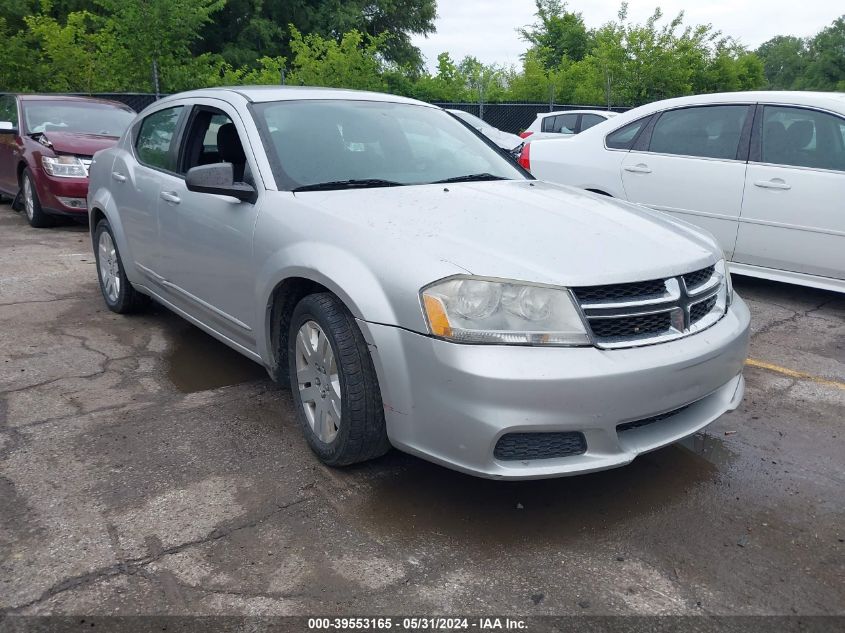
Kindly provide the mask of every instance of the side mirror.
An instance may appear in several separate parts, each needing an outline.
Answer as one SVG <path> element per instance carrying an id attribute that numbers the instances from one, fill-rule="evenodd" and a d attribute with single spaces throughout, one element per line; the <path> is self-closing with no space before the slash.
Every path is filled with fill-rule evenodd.
<path id="1" fill-rule="evenodd" d="M 232 163 L 224 162 L 193 167 L 186 173 L 186 188 L 190 191 L 202 193 L 230 196 L 242 201 L 253 203 L 257 202 L 257 193 L 254 187 L 245 183 L 234 183 Z"/>
<path id="2" fill-rule="evenodd" d="M 16 134 L 17 130 L 12 122 L 6 121 L 0 121 L 0 134 Z"/>

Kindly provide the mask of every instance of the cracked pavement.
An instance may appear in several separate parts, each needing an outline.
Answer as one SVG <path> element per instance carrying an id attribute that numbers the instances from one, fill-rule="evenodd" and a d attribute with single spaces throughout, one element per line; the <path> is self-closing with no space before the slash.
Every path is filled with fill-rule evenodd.
<path id="1" fill-rule="evenodd" d="M 845 382 L 845 296 L 736 277 L 735 286 L 751 306 L 754 322 L 751 357 L 810 377 L 796 377 L 757 367 L 746 368 L 747 394 L 741 407 L 683 443 L 638 458 L 631 466 L 593 475 L 536 482 L 507 483 L 474 479 L 396 452 L 374 462 L 341 470 L 326 469 L 313 459 L 295 423 L 289 394 L 268 379 L 265 371 L 160 307 L 130 318 L 109 313 L 100 298 L 87 228 L 71 224 L 37 231 L 4 204 L 0 209 L 0 614 L 218 614 L 241 615 L 500 613 L 522 614 L 845 614 L 845 391 L 836 385 Z"/>

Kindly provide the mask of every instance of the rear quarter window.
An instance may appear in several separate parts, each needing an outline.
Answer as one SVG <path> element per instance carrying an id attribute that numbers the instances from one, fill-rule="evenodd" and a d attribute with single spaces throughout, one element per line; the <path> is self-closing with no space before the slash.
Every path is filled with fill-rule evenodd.
<path id="1" fill-rule="evenodd" d="M 612 132 L 606 136 L 605 143 L 607 148 L 611 149 L 630 150 L 633 146 L 639 134 L 648 122 L 650 117 L 643 118 L 628 124 Z"/>

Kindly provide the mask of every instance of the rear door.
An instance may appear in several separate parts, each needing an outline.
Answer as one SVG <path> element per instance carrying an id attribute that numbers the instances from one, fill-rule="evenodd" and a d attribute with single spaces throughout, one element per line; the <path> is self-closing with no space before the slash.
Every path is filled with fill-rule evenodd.
<path id="1" fill-rule="evenodd" d="M 129 255 L 146 282 L 158 291 L 162 291 L 159 255 L 158 203 L 162 180 L 176 168 L 176 141 L 184 112 L 184 106 L 176 105 L 157 110 L 135 124 L 129 145 L 115 152 L 115 159 L 111 169 L 112 185 L 110 189 L 119 211 L 129 249 Z"/>
<path id="2" fill-rule="evenodd" d="M 745 182 L 746 161 L 750 136 L 752 106 L 744 103 L 687 107 L 665 111 L 655 117 L 622 162 L 621 178 L 628 199 L 671 214 L 704 228 L 714 234 L 729 260 L 734 250 Z"/>
<path id="3" fill-rule="evenodd" d="M 782 270 L 841 279 L 845 278 L 845 116 L 803 107 L 775 105 L 760 105 L 755 122 L 743 207 L 734 259 L 738 262 Z"/>

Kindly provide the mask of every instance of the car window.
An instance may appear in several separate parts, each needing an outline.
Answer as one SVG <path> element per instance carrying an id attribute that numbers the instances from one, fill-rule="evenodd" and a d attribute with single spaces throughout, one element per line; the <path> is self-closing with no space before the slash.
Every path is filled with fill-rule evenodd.
<path id="1" fill-rule="evenodd" d="M 651 137 L 649 151 L 658 153 L 726 159 L 736 159 L 741 134 L 749 110 L 748 106 L 742 105 L 694 107 L 668 111 L 662 114 L 655 125 Z"/>
<path id="2" fill-rule="evenodd" d="M 807 109 L 777 106 L 764 106 L 763 119 L 761 153 L 762 162 L 776 164 L 845 171 L 845 119 L 826 113 Z"/>
<path id="3" fill-rule="evenodd" d="M 601 116 L 593 114 L 583 114 L 581 124 L 581 132 L 592 127 L 599 123 L 603 122 L 605 118 Z"/>
<path id="4" fill-rule="evenodd" d="M 334 99 L 321 100 L 270 102 L 254 105 L 255 119 L 262 133 L 262 140 L 270 158 L 276 180 L 281 188 L 289 189 L 322 183 L 349 180 L 385 180 L 405 185 L 425 184 L 451 178 L 461 178 L 469 175 L 488 174 L 493 178 L 525 179 L 519 169 L 464 125 L 443 110 L 418 105 L 388 102 Z"/>
<path id="5" fill-rule="evenodd" d="M 136 150 L 139 161 L 147 166 L 172 171 L 174 167 L 172 155 L 170 151 L 179 118 L 183 107 L 177 106 L 155 112 L 144 118 L 140 125 L 136 142 Z"/>
<path id="6" fill-rule="evenodd" d="M 236 182 L 246 181 L 252 183 L 252 178 L 247 167 L 246 155 L 236 126 L 228 115 L 216 109 L 202 106 L 197 107 L 184 138 L 182 156 L 178 172 L 185 173 L 193 167 L 220 162 L 230 162 L 233 167 L 233 177 Z"/>
<path id="7" fill-rule="evenodd" d="M 14 128 L 18 128 L 18 116 L 16 100 L 14 96 L 10 95 L 2 95 L 0 98 L 0 121 L 11 122 Z"/>
<path id="8" fill-rule="evenodd" d="M 607 135 L 605 142 L 607 148 L 614 149 L 619 149 L 630 150 L 639 133 L 651 117 L 645 117 L 622 127 Z"/>
<path id="9" fill-rule="evenodd" d="M 578 115 L 576 114 L 564 114 L 560 115 L 546 117 L 543 122 L 543 132 L 559 133 L 564 134 L 574 134 L 576 128 Z"/>

